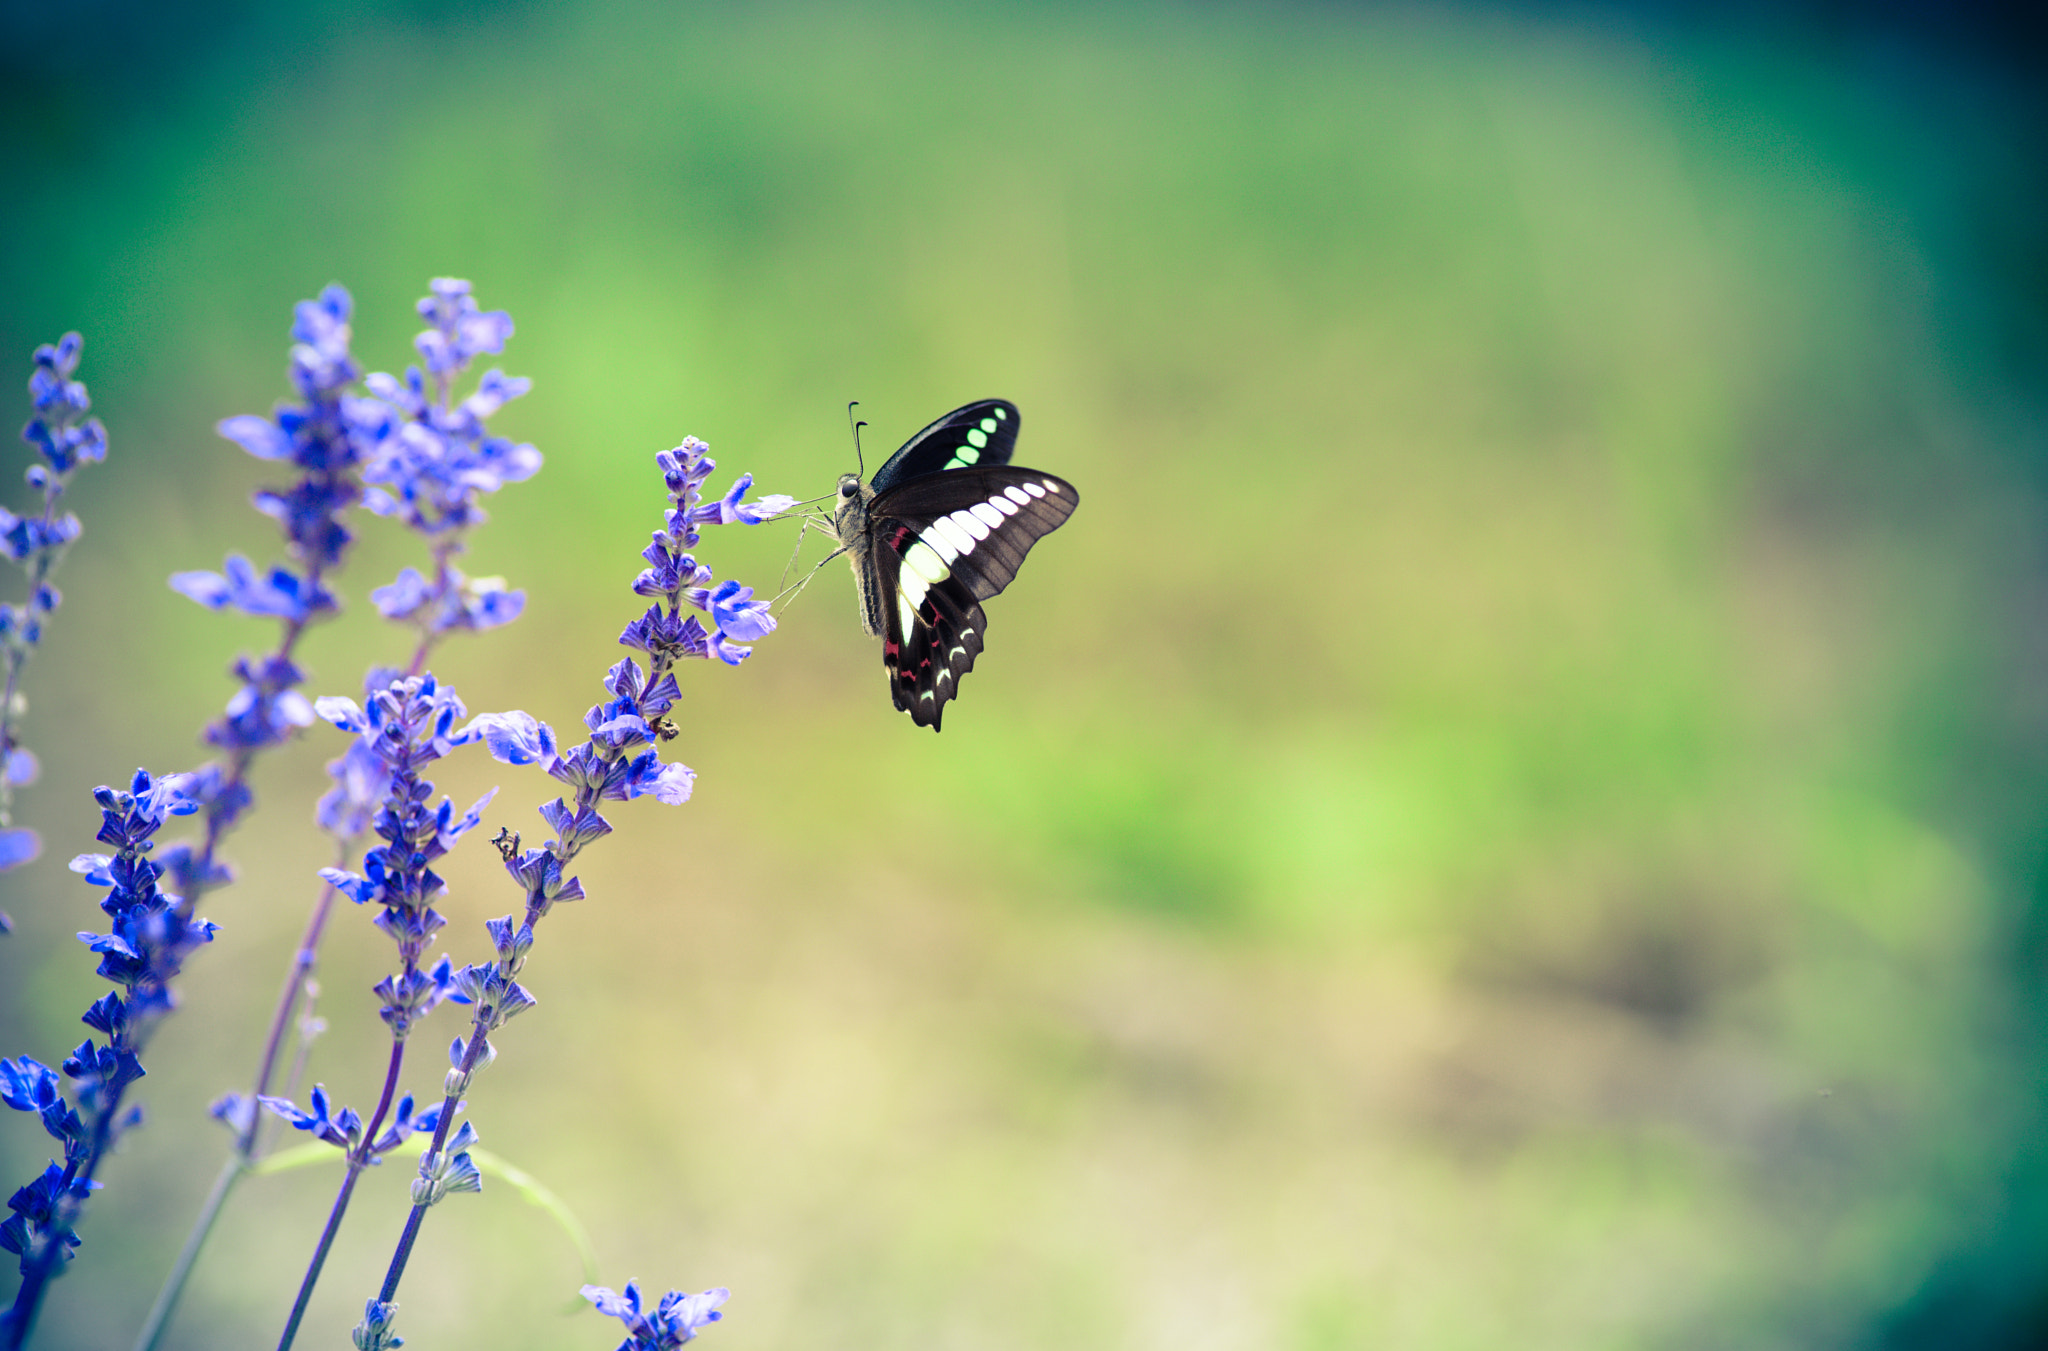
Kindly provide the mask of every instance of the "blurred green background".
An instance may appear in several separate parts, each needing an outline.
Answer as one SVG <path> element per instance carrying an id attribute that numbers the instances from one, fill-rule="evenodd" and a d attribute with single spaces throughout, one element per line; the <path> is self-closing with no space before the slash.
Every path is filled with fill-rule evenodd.
<path id="1" fill-rule="evenodd" d="M 526 617 L 435 662 L 470 702 L 575 726 L 637 602 L 626 589 L 662 503 L 651 455 L 693 432 L 769 491 L 823 494 L 851 464 L 843 405 L 861 399 L 870 461 L 953 404 L 1002 394 L 1024 410 L 1019 460 L 1072 478 L 1085 504 L 991 611 L 990 649 L 936 738 L 896 714 L 835 562 L 742 669 L 688 670 L 680 755 L 701 773 L 687 808 L 633 803 L 581 871 L 593 899 L 556 913 L 528 972 L 542 1006 L 510 1028 L 471 1105 L 486 1146 L 544 1178 L 593 1230 L 604 1284 L 734 1288 L 718 1347 L 1506 1348 L 2034 1347 L 2048 1338 L 2040 855 L 2048 762 L 2042 105 L 2025 45 L 1987 9 L 1956 31 L 1911 9 L 1798 23 L 1615 9 L 1170 5 L 350 6 L 8 8 L 0 348 L 24 379 L 31 347 L 76 326 L 113 458 L 81 479 L 64 609 L 28 680 L 43 860 L 0 880 L 0 1053 L 61 1059 L 97 986 L 73 933 L 99 917 L 64 860 L 92 846 L 91 785 L 192 763 L 233 655 L 271 634 L 175 597 L 164 575 L 278 549 L 247 493 L 277 477 L 212 434 L 215 420 L 281 399 L 289 307 L 334 280 L 352 288 L 365 368 L 401 368 L 427 278 L 458 274 L 519 325 L 502 364 L 535 384 L 499 425 L 545 452 L 544 474 L 499 496 L 469 564 L 528 590 Z M 231 842 L 242 881 L 204 903 L 224 934 L 194 962 L 141 1089 L 152 1122 L 110 1166 L 38 1345 L 125 1347 L 226 1147 L 204 1104 L 244 1082 L 326 855 L 309 813 L 341 736 L 322 727 L 259 770 L 260 815 Z M 618 1326 L 565 1310 L 582 1278 L 569 1242 L 506 1187 L 436 1210 L 401 1295 L 400 1330 L 420 1347 L 609 1347 Z M 270 1345 L 336 1176 L 309 1170 L 244 1186 L 203 1263 L 172 1346 Z M 311 1077 L 367 1111 L 383 1061 L 370 996 L 389 946 L 353 912 L 331 934 Z M 397 1237 L 408 1167 L 367 1177 L 300 1345 L 342 1346 Z M 361 598 L 418 553 L 374 520 L 346 574 L 354 606 L 304 648 L 317 692 L 345 692 L 406 649 Z M 471 961 L 514 896 L 480 837 L 452 861 L 446 951 Z M 472 758 L 443 777 L 459 802 L 503 781 L 488 825 L 535 831 L 544 780 Z M 772 588 L 795 528 L 709 535 L 718 572 Z M 0 1121 L 8 1188 L 47 1157 L 32 1121 Z M 410 1087 L 437 1085 L 448 1013 L 420 1039 Z"/>

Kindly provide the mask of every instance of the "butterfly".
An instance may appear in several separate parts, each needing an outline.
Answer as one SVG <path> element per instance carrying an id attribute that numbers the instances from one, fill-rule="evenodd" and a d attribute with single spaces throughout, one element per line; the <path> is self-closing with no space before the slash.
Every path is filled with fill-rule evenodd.
<path id="1" fill-rule="evenodd" d="M 831 529 L 855 573 L 862 629 L 881 639 L 893 702 L 917 724 L 939 730 L 943 709 L 985 645 L 986 619 L 980 603 L 1000 593 L 1013 579 L 1033 544 L 1065 522 L 1079 503 L 1075 488 L 1055 476 L 1010 465 L 1020 423 L 1018 409 L 1006 400 L 988 399 L 965 405 L 934 421 L 898 449 L 865 485 L 857 474 L 842 474 Z"/>

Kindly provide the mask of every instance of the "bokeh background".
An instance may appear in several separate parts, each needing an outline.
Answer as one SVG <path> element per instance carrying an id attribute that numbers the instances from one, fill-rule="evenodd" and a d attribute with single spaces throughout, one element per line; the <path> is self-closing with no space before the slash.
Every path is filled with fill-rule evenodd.
<path id="1" fill-rule="evenodd" d="M 98 915 L 63 861 L 92 845 L 91 785 L 194 763 L 232 656 L 270 634 L 175 597 L 163 576 L 277 548 L 247 494 L 270 477 L 211 428 L 281 398 L 290 305 L 336 280 L 352 288 L 365 367 L 401 368 L 427 278 L 458 274 L 519 325 L 503 364 L 535 385 L 499 422 L 548 458 L 541 477 L 501 494 L 469 564 L 527 589 L 526 618 L 435 663 L 475 709 L 521 707 L 568 728 L 596 696 L 661 499 L 650 456 L 693 432 L 771 491 L 822 494 L 851 463 L 843 406 L 862 399 L 870 461 L 953 404 L 1003 394 L 1024 410 L 1020 458 L 1077 482 L 1085 504 L 991 611 L 991 648 L 936 738 L 894 713 L 840 564 L 826 569 L 744 668 L 689 670 L 681 754 L 701 775 L 687 808 L 634 803 L 582 871 L 593 899 L 556 913 L 529 972 L 543 1005 L 511 1027 L 471 1106 L 487 1146 L 544 1179 L 590 1227 L 604 1284 L 733 1288 L 721 1348 L 2017 1348 L 2048 1343 L 2041 847 L 2048 806 L 2043 105 L 2031 34 L 2016 11 L 1174 5 L 141 6 L 6 6 L 0 350 L 25 379 L 30 348 L 76 326 L 113 457 L 81 480 L 64 608 L 27 684 L 45 777 L 21 802 L 46 857 L 0 880 L 0 1052 L 60 1059 L 96 986 L 73 933 Z M 226 1147 L 203 1107 L 244 1080 L 326 854 L 309 815 L 341 736 L 323 727 L 260 768 L 260 815 L 232 841 L 242 880 L 204 905 L 225 931 L 194 963 L 142 1089 L 152 1123 L 110 1167 L 39 1345 L 125 1347 Z M 605 1347 L 618 1327 L 569 1308 L 582 1275 L 568 1240 L 500 1185 L 435 1211 L 401 1297 L 401 1331 L 422 1347 Z M 270 1345 L 336 1178 L 310 1169 L 245 1185 L 201 1268 L 171 1345 Z M 367 1110 L 383 1058 L 369 994 L 389 947 L 353 912 L 331 934 L 311 1077 Z M 407 1167 L 366 1179 L 301 1345 L 343 1346 L 398 1233 Z M 361 599 L 417 554 L 374 520 L 347 572 L 354 608 L 306 645 L 316 689 L 343 693 L 406 646 Z M 467 960 L 514 897 L 480 835 L 452 864 L 447 949 Z M 489 823 L 533 831 L 545 781 L 476 759 L 447 768 L 458 801 L 504 782 Z M 708 536 L 719 572 L 772 588 L 794 528 Z M 20 1116 L 0 1124 L 7 1187 L 41 1167 L 45 1140 Z M 451 1024 L 422 1035 L 412 1087 L 431 1091 Z"/>

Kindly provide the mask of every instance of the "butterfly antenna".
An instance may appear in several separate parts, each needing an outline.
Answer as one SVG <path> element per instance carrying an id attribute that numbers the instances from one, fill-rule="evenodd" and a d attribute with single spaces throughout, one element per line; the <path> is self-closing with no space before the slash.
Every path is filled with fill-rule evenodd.
<path id="1" fill-rule="evenodd" d="M 864 462 L 862 458 L 859 434 L 859 428 L 868 425 L 865 420 L 855 421 L 853 417 L 853 411 L 858 405 L 858 400 L 848 402 L 848 415 L 856 448 L 857 468 L 860 477 L 865 480 Z"/>

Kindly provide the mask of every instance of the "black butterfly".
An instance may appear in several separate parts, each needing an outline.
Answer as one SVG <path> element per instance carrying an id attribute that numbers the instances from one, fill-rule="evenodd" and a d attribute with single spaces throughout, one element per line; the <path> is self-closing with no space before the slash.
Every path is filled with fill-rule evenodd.
<path id="1" fill-rule="evenodd" d="M 983 649 L 986 624 L 981 602 L 1001 592 L 1012 581 L 1033 543 L 1065 522 L 1079 502 L 1075 488 L 1054 476 L 1009 465 L 1021 421 L 1015 405 L 993 398 L 964 406 L 934 421 L 904 444 L 865 485 L 856 474 L 842 475 L 832 531 L 848 556 L 856 579 L 863 629 L 881 639 L 895 707 L 937 732 L 944 706 Z"/>

